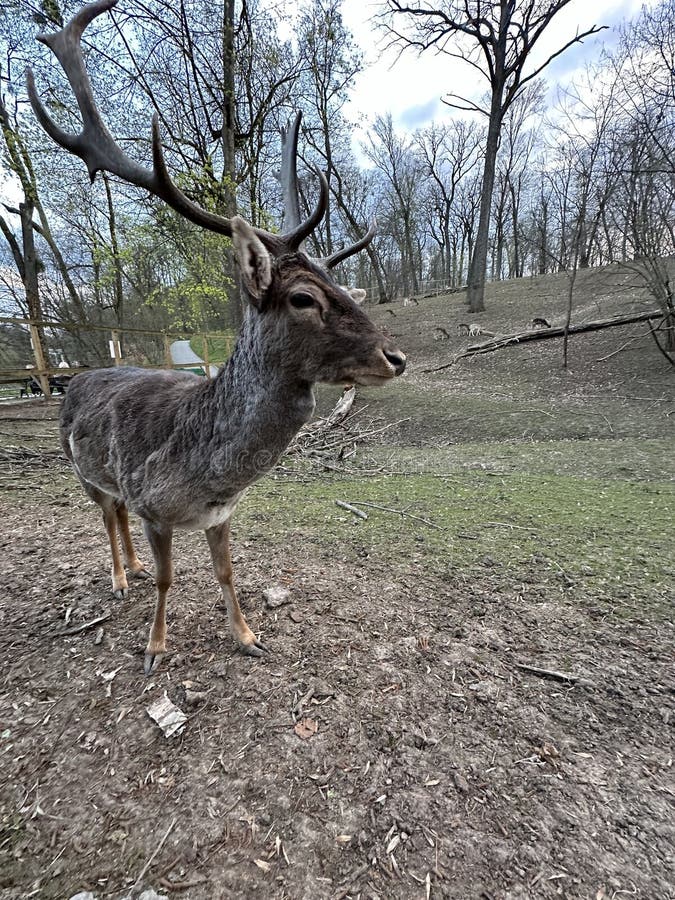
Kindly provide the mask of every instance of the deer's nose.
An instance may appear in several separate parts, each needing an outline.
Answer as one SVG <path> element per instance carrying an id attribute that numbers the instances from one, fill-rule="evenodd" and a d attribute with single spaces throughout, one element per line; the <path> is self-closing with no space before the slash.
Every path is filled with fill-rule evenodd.
<path id="1" fill-rule="evenodd" d="M 403 353 L 396 349 L 385 349 L 383 352 L 385 357 L 390 364 L 394 367 L 396 376 L 402 375 L 406 367 L 406 357 Z"/>

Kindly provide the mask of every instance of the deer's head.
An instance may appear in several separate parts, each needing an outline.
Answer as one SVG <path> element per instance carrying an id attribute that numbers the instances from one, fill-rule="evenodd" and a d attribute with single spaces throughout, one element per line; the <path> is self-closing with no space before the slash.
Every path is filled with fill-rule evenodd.
<path id="1" fill-rule="evenodd" d="M 407 359 L 371 321 L 357 304 L 364 292 L 355 289 L 351 291 L 337 284 L 325 268 L 300 251 L 272 256 L 254 231 L 242 218 L 236 217 L 232 221 L 234 246 L 248 300 L 256 313 L 267 320 L 268 341 L 277 341 L 279 358 L 285 365 L 293 368 L 302 380 L 335 383 L 380 384 L 402 373 Z"/>

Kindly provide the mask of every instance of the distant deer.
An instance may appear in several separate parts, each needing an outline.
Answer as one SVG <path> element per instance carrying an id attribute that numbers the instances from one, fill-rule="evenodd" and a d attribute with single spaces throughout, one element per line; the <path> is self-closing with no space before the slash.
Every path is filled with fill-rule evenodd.
<path id="1" fill-rule="evenodd" d="M 486 331 L 480 324 L 476 323 L 467 324 L 465 323 L 460 323 L 457 327 L 458 334 L 461 335 L 477 336 L 481 335 L 494 336 L 494 333 L 490 331 Z"/>
<path id="2" fill-rule="evenodd" d="M 271 468 L 314 409 L 313 383 L 382 385 L 405 370 L 406 358 L 373 324 L 345 290 L 335 283 L 326 270 L 362 247 L 365 239 L 318 264 L 300 250 L 300 245 L 322 219 L 327 209 L 327 182 L 322 175 L 320 199 L 314 212 L 296 227 L 279 236 L 250 226 L 240 217 L 224 218 L 198 207 L 170 180 L 164 160 L 156 116 L 153 122 L 153 167 L 150 171 L 131 160 L 114 141 L 96 108 L 79 41 L 85 28 L 97 16 L 115 5 L 116 0 L 102 0 L 84 7 L 61 32 L 38 38 L 53 50 L 68 77 L 82 115 L 83 127 L 80 135 L 67 134 L 51 120 L 37 96 L 31 72 L 27 75 L 31 102 L 38 120 L 55 142 L 83 159 L 92 177 L 103 169 L 151 192 L 187 218 L 205 228 L 230 236 L 242 276 L 247 312 L 232 356 L 211 382 L 190 373 L 119 368 L 80 373 L 70 385 L 61 413 L 60 429 L 62 445 L 87 494 L 101 506 L 112 553 L 112 588 L 117 599 L 127 597 L 128 584 L 118 544 L 119 532 L 125 564 L 133 577 L 146 574 L 133 546 L 128 523 L 128 508 L 140 515 L 155 561 L 157 601 L 145 655 L 145 672 L 149 674 L 166 648 L 166 599 L 173 577 L 171 548 L 174 528 L 204 530 L 227 608 L 232 636 L 243 652 L 259 657 L 265 649 L 245 621 L 235 594 L 229 545 L 230 519 L 245 490 Z"/>

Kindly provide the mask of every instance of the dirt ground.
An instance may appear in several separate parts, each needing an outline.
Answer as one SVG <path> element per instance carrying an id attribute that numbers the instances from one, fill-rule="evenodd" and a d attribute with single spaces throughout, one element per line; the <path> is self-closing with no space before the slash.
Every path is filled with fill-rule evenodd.
<path id="1" fill-rule="evenodd" d="M 671 723 L 673 646 L 664 627 L 605 620 L 585 597 L 551 598 L 534 583 L 514 585 L 431 579 L 413 558 L 394 568 L 372 558 L 355 565 L 298 545 L 291 555 L 271 546 L 246 547 L 237 561 L 243 601 L 253 625 L 273 651 L 260 661 L 233 652 L 203 548 L 196 537 L 182 541 L 170 634 L 176 651 L 149 682 L 142 675 L 141 657 L 152 600 L 152 585 L 136 584 L 130 602 L 111 603 L 98 515 L 45 510 L 37 523 L 3 507 L 5 601 L 2 611 L 3 840 L 2 897 L 67 897 L 81 889 L 112 897 L 134 883 L 167 830 L 172 829 L 144 879 L 146 885 L 196 898 L 257 896 L 288 897 L 468 898 L 672 896 L 673 802 L 672 752 L 664 738 Z M 166 739 L 144 710 L 164 692 L 190 716 L 183 735 Z M 92 631 L 63 637 L 64 608 L 71 608 L 75 624 L 112 612 L 98 647 Z M 264 609 L 258 588 L 272 580 L 289 586 L 293 602 L 276 612 Z M 593 683 L 572 685 L 531 675 L 517 664 L 562 665 L 565 670 Z M 318 733 L 303 741 L 294 731 L 295 721 L 308 717 L 318 724 Z"/>
<path id="2" fill-rule="evenodd" d="M 143 676 L 142 659 L 153 602 L 153 582 L 132 582 L 128 600 L 110 598 L 107 545 L 99 516 L 60 461 L 54 438 L 53 410 L 35 400 L 0 416 L 5 442 L 38 448 L 13 466 L 0 495 L 0 553 L 4 593 L 0 616 L 0 898 L 68 898 L 80 891 L 117 899 L 150 888 L 170 897 L 364 900 L 569 898 L 675 898 L 675 836 L 672 726 L 675 689 L 672 592 L 645 593 L 629 604 L 619 584 L 599 598 L 592 582 L 545 570 L 536 554 L 510 568 L 490 556 L 474 567 L 445 563 L 437 542 L 432 554 L 423 529 L 383 516 L 380 528 L 407 535 L 404 553 L 354 526 L 344 542 L 324 538 L 322 528 L 301 527 L 303 509 L 290 509 L 281 529 L 234 527 L 235 573 L 247 621 L 270 649 L 262 659 L 246 658 L 233 649 L 203 535 L 181 534 L 176 542 L 176 579 L 169 606 L 169 653 L 150 680 Z M 188 716 L 183 733 L 167 738 L 146 711 L 164 693 Z M 289 603 L 270 609 L 261 593 L 272 584 L 289 589 Z M 667 382 L 662 367 L 648 389 L 658 417 Z M 106 620 L 76 633 L 63 633 L 104 616 Z"/>

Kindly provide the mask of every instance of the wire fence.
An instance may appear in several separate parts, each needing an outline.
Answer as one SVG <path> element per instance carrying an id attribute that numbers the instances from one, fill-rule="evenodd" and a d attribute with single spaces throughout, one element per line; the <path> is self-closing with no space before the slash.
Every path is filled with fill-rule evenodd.
<path id="1" fill-rule="evenodd" d="M 234 335 L 230 332 L 159 331 L 7 316 L 0 316 L 0 397 L 23 396 L 42 394 L 63 393 L 69 377 L 87 369 L 115 366 L 157 367 L 187 369 L 211 378 L 216 368 L 230 355 L 234 345 Z"/>

